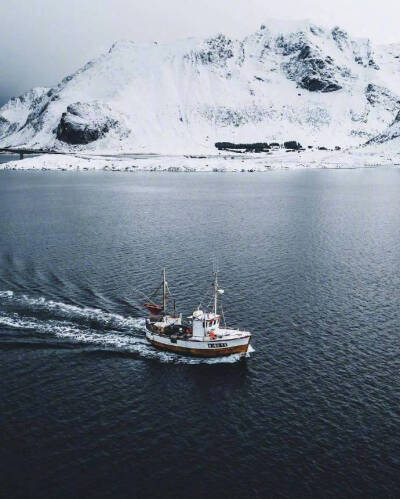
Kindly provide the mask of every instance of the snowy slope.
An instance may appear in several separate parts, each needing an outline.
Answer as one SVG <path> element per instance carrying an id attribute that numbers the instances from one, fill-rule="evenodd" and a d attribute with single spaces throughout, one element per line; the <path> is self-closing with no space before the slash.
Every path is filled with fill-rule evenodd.
<path id="1" fill-rule="evenodd" d="M 391 125 L 381 133 L 375 137 L 369 140 L 366 144 L 367 148 L 378 151 L 385 151 L 389 153 L 400 153 L 400 111 Z"/>
<path id="2" fill-rule="evenodd" d="M 17 131 L 20 127 L 24 125 L 30 113 L 38 106 L 40 106 L 41 101 L 45 94 L 50 89 L 41 87 L 32 89 L 18 97 L 10 99 L 7 103 L 0 108 L 0 137 L 6 136 Z"/>
<path id="3" fill-rule="evenodd" d="M 151 152 L 167 153 L 212 152 L 216 141 L 244 142 L 298 140 L 304 145 L 358 146 L 383 133 L 394 121 L 400 109 L 400 46 L 373 47 L 368 40 L 355 40 L 339 28 L 329 29 L 305 22 L 269 22 L 242 40 L 232 40 L 222 34 L 207 40 L 188 39 L 169 44 L 118 42 L 106 53 L 91 62 L 50 90 L 32 91 L 38 93 L 22 111 L 11 101 L 0 109 L 0 146 L 27 146 L 65 150 Z"/>

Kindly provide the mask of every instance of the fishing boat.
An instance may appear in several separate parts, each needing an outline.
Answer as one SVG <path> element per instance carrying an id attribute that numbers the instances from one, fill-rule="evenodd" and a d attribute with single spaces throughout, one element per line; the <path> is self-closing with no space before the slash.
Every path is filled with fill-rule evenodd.
<path id="1" fill-rule="evenodd" d="M 151 314 L 146 320 L 146 338 L 153 346 L 162 350 L 172 351 L 180 354 L 201 357 L 219 357 L 234 354 L 247 355 L 251 338 L 251 332 L 225 327 L 221 325 L 224 315 L 219 313 L 218 302 L 218 297 L 225 292 L 218 287 L 218 271 L 214 270 L 213 295 L 212 301 L 213 305 L 211 310 L 203 310 L 200 306 L 183 322 L 182 315 L 176 312 L 175 300 L 172 314 L 168 312 L 168 299 L 171 295 L 167 284 L 165 269 L 163 269 L 161 284 L 150 300 L 143 304 Z M 162 287 L 162 304 L 156 304 L 152 300 Z"/>

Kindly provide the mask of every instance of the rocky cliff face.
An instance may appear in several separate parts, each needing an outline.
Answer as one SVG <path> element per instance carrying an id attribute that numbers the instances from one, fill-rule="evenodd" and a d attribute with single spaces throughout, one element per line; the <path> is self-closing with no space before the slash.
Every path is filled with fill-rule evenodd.
<path id="1" fill-rule="evenodd" d="M 124 128 L 119 121 L 118 118 L 113 116 L 113 110 L 108 106 L 97 102 L 85 103 L 78 102 L 70 104 L 62 115 L 56 130 L 56 138 L 60 141 L 70 145 L 88 144 L 106 136 L 111 131 L 118 132 L 120 137 L 129 135 L 129 130 Z"/>
<path id="2" fill-rule="evenodd" d="M 390 124 L 390 126 L 377 136 L 371 139 L 367 143 L 367 145 L 388 145 L 390 150 L 394 148 L 398 151 L 400 151 L 400 112 L 398 112 L 393 123 Z"/>
<path id="3" fill-rule="evenodd" d="M 0 137 L 5 137 L 12 134 L 20 129 L 26 121 L 29 114 L 36 108 L 40 107 L 41 100 L 44 98 L 49 89 L 40 87 L 31 90 L 18 97 L 13 98 L 0 108 Z"/>
<path id="4" fill-rule="evenodd" d="M 297 140 L 306 145 L 346 146 L 362 144 L 383 133 L 394 121 L 400 109 L 398 80 L 400 73 L 400 46 L 373 47 L 368 40 L 357 40 L 338 27 L 329 29 L 307 22 L 297 23 L 268 23 L 242 40 L 234 40 L 221 34 L 206 40 L 189 39 L 170 44 L 121 42 L 114 44 L 110 51 L 89 63 L 51 89 L 35 89 L 0 108 L 0 145 L 5 146 L 27 145 L 33 147 L 48 147 L 65 150 L 119 150 L 155 152 L 213 152 L 215 142 L 282 142 L 286 140 Z"/>

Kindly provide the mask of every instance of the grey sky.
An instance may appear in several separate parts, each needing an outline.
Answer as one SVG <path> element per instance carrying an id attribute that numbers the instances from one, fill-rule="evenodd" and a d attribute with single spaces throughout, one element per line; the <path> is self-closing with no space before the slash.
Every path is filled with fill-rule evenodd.
<path id="1" fill-rule="evenodd" d="M 221 32 L 237 37 L 243 36 L 256 29 L 270 18 L 281 19 L 307 19 L 332 26 L 338 24 L 349 30 L 353 36 L 370 37 L 376 43 L 400 42 L 399 20 L 400 16 L 400 2 L 396 0 L 282 0 L 85 0 L 17 0 L 7 2 L 3 0 L 0 10 L 0 105 L 12 95 L 17 95 L 34 86 L 51 86 L 89 60 L 110 47 L 116 39 L 129 39 L 139 41 L 157 40 L 164 41 L 190 36 L 206 36 Z"/>

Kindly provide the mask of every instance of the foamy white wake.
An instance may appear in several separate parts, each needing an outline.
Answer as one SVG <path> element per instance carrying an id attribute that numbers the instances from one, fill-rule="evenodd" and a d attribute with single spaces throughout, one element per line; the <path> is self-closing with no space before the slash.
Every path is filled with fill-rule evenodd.
<path id="1" fill-rule="evenodd" d="M 30 297 L 24 294 L 18 295 L 11 291 L 0 291 L 0 298 L 12 300 L 15 303 L 23 306 L 24 310 L 41 311 L 45 311 L 53 314 L 58 317 L 60 317 L 77 320 L 82 319 L 88 321 L 96 321 L 105 326 L 111 326 L 116 328 L 127 329 L 137 327 L 137 318 L 134 318 L 113 313 L 109 313 L 101 309 L 89 307 L 81 307 L 47 299 L 43 297 L 36 298 Z"/>
<path id="2" fill-rule="evenodd" d="M 121 315 L 107 312 L 100 309 L 87 307 L 80 307 L 50 300 L 43 298 L 32 298 L 25 295 L 18 296 L 11 291 L 0 291 L 0 301 L 11 301 L 23 306 L 30 314 L 36 311 L 44 311 L 53 312 L 57 319 L 44 320 L 18 313 L 0 313 L 0 328 L 17 330 L 32 331 L 36 334 L 63 339 L 73 344 L 84 344 L 98 346 L 108 349 L 139 355 L 146 358 L 155 358 L 163 362 L 194 364 L 206 363 L 210 364 L 227 363 L 234 363 L 240 360 L 241 356 L 237 354 L 225 357 L 213 359 L 200 359 L 184 357 L 170 352 L 162 352 L 155 349 L 147 342 L 144 333 L 145 319 L 141 318 L 125 317 Z M 124 329 L 121 331 L 108 329 L 104 331 L 73 322 L 75 320 L 81 320 L 96 321 L 104 326 Z M 65 316 L 69 320 L 59 320 Z"/>

